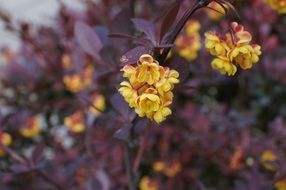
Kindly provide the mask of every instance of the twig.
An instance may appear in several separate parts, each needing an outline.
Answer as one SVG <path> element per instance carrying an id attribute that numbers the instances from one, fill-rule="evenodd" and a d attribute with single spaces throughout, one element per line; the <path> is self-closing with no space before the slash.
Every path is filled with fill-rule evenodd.
<path id="1" fill-rule="evenodd" d="M 197 0 L 191 8 L 185 12 L 185 13 L 177 24 L 169 37 L 165 40 L 164 44 L 173 44 L 175 41 L 177 37 L 189 19 L 198 9 L 205 7 L 212 1 L 210 0 Z M 171 49 L 172 48 L 165 48 L 162 53 L 159 57 L 159 62 L 164 63 Z"/>
<path id="2" fill-rule="evenodd" d="M 145 139 L 143 136 L 140 141 L 140 144 L 139 149 L 136 156 L 133 167 L 133 172 L 135 173 L 137 172 L 140 165 L 141 160 L 143 156 L 144 150 Z"/>
<path id="3" fill-rule="evenodd" d="M 132 158 L 132 151 L 130 146 L 128 142 L 126 142 L 125 145 L 125 163 L 127 176 L 128 184 L 128 189 L 131 190 L 136 190 L 135 185 L 134 174 L 131 166 L 132 166 L 131 162 Z"/>

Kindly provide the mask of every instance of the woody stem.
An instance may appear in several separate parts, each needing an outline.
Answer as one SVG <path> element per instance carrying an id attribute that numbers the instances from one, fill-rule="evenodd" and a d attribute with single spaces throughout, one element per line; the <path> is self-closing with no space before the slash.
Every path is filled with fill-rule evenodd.
<path id="1" fill-rule="evenodd" d="M 173 44 L 175 41 L 177 37 L 189 19 L 197 10 L 206 6 L 212 1 L 210 0 L 196 0 L 196 1 L 192 7 L 188 10 L 187 10 L 180 20 L 174 28 L 174 29 L 169 37 L 165 40 L 164 44 Z M 165 48 L 162 53 L 159 57 L 159 59 L 161 63 L 165 62 L 166 59 L 169 52 L 170 52 L 171 48 Z"/>

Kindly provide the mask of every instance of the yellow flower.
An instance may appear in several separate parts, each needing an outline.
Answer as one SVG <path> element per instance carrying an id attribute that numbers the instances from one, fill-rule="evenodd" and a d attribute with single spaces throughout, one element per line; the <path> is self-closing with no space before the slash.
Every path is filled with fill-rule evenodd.
<path id="1" fill-rule="evenodd" d="M 272 7 L 272 9 L 276 10 L 277 11 L 279 12 L 277 13 L 284 14 L 286 13 L 286 0 L 264 0 L 264 2 Z"/>
<path id="2" fill-rule="evenodd" d="M 178 72 L 174 70 L 171 70 L 168 68 L 165 69 L 164 77 L 161 78 L 155 85 L 159 93 L 162 95 L 166 92 L 173 90 L 174 86 L 174 84 L 178 84 L 179 82 L 179 78 L 178 80 L 179 74 Z"/>
<path id="3" fill-rule="evenodd" d="M 124 72 L 123 77 L 125 77 L 129 78 L 129 79 L 132 83 L 136 82 L 137 79 L 136 74 L 136 68 L 131 65 L 127 65 L 125 66 L 120 70 Z"/>
<path id="4" fill-rule="evenodd" d="M 72 68 L 71 57 L 67 54 L 63 54 L 62 59 L 62 64 L 64 69 L 71 69 Z"/>
<path id="5" fill-rule="evenodd" d="M 154 163 L 153 166 L 153 170 L 157 172 L 161 172 L 164 171 L 166 166 L 164 162 L 160 161 L 158 161 Z"/>
<path id="6" fill-rule="evenodd" d="M 189 21 L 186 25 L 185 34 L 181 34 L 177 39 L 175 43 L 176 45 L 176 50 L 180 56 L 188 60 L 189 61 L 191 61 L 197 58 L 198 51 L 201 49 L 200 39 L 201 41 L 199 32 L 200 28 L 201 27 L 199 22 L 197 21 Z"/>
<path id="7" fill-rule="evenodd" d="M 159 190 L 159 187 L 156 181 L 153 180 L 146 176 L 144 176 L 140 181 L 139 186 L 140 190 Z"/>
<path id="8" fill-rule="evenodd" d="M 120 83 L 121 87 L 120 86 L 119 91 L 124 98 L 127 103 L 128 101 L 128 103 L 131 108 L 135 107 L 135 103 L 138 96 L 137 94 L 137 90 L 132 87 L 131 84 L 125 81 L 124 81 Z"/>
<path id="9" fill-rule="evenodd" d="M 275 183 L 275 188 L 278 190 L 286 190 L 286 178 L 281 180 L 280 180 Z"/>
<path id="10" fill-rule="evenodd" d="M 277 159 L 276 155 L 271 151 L 269 150 L 267 150 L 263 152 L 260 158 L 260 162 L 261 162 L 264 168 L 270 171 L 274 171 L 275 170 L 275 166 L 273 165 L 273 161 L 274 163 Z"/>
<path id="11" fill-rule="evenodd" d="M 150 114 L 150 117 L 152 113 L 158 111 L 160 107 L 161 103 L 161 101 L 157 93 L 156 89 L 152 88 L 148 88 L 142 95 L 137 97 L 136 101 L 137 107 L 135 110 L 137 112 L 137 110 L 139 110 L 141 111 L 138 111 L 138 114 L 142 114 L 143 113 L 147 115 L 148 117 Z M 142 116 L 144 116 L 143 114 Z"/>
<path id="12" fill-rule="evenodd" d="M 1 132 L 0 130 L 0 141 L 3 145 L 7 146 L 11 145 L 12 141 L 11 135 L 5 132 Z M 5 151 L 0 145 L 0 157 L 4 156 L 5 155 Z"/>
<path id="13" fill-rule="evenodd" d="M 76 112 L 69 116 L 64 119 L 64 123 L 68 128 L 71 132 L 76 133 L 80 133 L 84 131 L 85 129 L 84 121 L 84 117 L 82 112 L 78 111 L 79 112 Z"/>
<path id="14" fill-rule="evenodd" d="M 150 55 L 144 53 L 140 58 L 136 65 L 127 65 L 121 70 L 125 73 L 122 75 L 130 80 L 128 81 L 124 81 L 120 83 L 119 91 L 131 108 L 134 108 L 136 113 L 141 117 L 146 117 L 159 123 L 165 120 L 167 116 L 171 114 L 171 111 L 169 107 L 172 102 L 173 96 L 172 90 L 173 90 L 175 84 L 179 83 L 179 74 L 177 71 L 169 69 L 170 68 L 160 66 L 158 62 Z"/>
<path id="15" fill-rule="evenodd" d="M 213 1 L 214 2 L 212 2 L 207 6 L 211 8 L 212 9 L 206 9 L 206 13 L 209 18 L 216 21 L 220 20 L 220 19 L 224 16 L 225 12 L 224 8 L 218 3 Z M 217 11 L 214 11 L 215 10 Z"/>
<path id="16" fill-rule="evenodd" d="M 225 56 L 227 51 L 229 50 L 229 48 L 226 43 L 226 42 L 219 38 L 218 34 L 212 32 L 208 32 L 206 33 L 205 34 L 205 46 L 206 48 L 212 55 L 217 56 Z"/>
<path id="17" fill-rule="evenodd" d="M 233 76 L 236 72 L 237 71 L 237 67 L 233 64 L 232 63 L 228 58 L 222 56 L 218 56 L 220 57 L 214 59 L 211 63 L 212 68 L 219 71 L 220 73 L 224 75 L 227 74 L 229 76 Z"/>
<path id="18" fill-rule="evenodd" d="M 211 63 L 213 69 L 219 70 L 221 74 L 227 74 L 232 77 L 237 71 L 237 66 L 239 66 L 243 69 L 248 69 L 252 68 L 253 64 L 258 62 L 261 54 L 261 47 L 256 44 L 251 44 L 252 37 L 250 33 L 244 30 L 244 27 L 235 22 L 231 23 L 231 32 L 226 33 L 225 37 L 221 37 L 219 34 L 212 32 L 208 32 L 204 35 L 206 36 L 205 45 L 206 49 L 213 55 L 217 57 Z"/>
<path id="19" fill-rule="evenodd" d="M 138 65 L 136 72 L 136 74 L 135 74 L 138 81 L 139 82 L 144 83 L 148 83 L 149 85 L 153 85 L 155 82 L 159 80 L 160 76 L 160 68 L 158 62 L 153 62 L 155 61 L 150 62 L 144 61 L 142 58 L 143 62 L 142 61 L 140 65 Z"/>
<path id="20" fill-rule="evenodd" d="M 93 113 L 96 116 L 100 115 L 100 113 L 104 111 L 106 107 L 105 98 L 103 95 L 99 94 L 94 94 L 92 97 L 92 106 L 89 107 L 89 112 Z"/>
<path id="21" fill-rule="evenodd" d="M 29 118 L 25 124 L 20 130 L 21 135 L 22 135 L 26 138 L 32 138 L 36 136 L 38 136 L 41 131 L 41 125 L 39 121 L 36 117 L 33 117 Z"/>

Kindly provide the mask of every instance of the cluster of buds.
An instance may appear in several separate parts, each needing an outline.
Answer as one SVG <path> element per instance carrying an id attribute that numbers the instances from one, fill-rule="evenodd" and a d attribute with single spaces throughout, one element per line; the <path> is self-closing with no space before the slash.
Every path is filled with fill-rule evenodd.
<path id="1" fill-rule="evenodd" d="M 169 177 L 173 177 L 177 175 L 182 169 L 181 163 L 178 161 L 174 161 L 168 164 L 164 163 L 166 162 L 160 161 L 158 161 L 153 164 L 153 170 L 159 173 L 162 173 Z"/>
<path id="2" fill-rule="evenodd" d="M 217 57 L 211 63 L 212 68 L 218 70 L 222 74 L 226 74 L 233 77 L 237 70 L 237 66 L 239 66 L 243 69 L 250 69 L 253 65 L 259 61 L 259 57 L 261 54 L 261 47 L 256 44 L 250 44 L 252 40 L 252 37 L 250 33 L 244 30 L 244 27 L 233 21 L 231 24 L 230 32 L 226 33 L 226 35 L 222 37 L 219 33 L 213 32 L 209 32 L 205 33 L 205 47 L 212 55 Z"/>
<path id="3" fill-rule="evenodd" d="M 191 61 L 197 58 L 198 51 L 199 51 L 201 47 L 199 29 L 200 31 L 201 26 L 199 22 L 194 20 L 190 20 L 192 21 L 188 21 L 186 25 L 184 34 L 183 34 L 179 36 L 178 37 L 175 43 L 176 45 L 176 50 L 180 56 L 184 58 L 189 61 Z"/>
<path id="4" fill-rule="evenodd" d="M 276 169 L 274 164 L 277 160 L 277 156 L 271 151 L 269 150 L 267 150 L 263 152 L 260 158 L 260 161 L 262 165 L 266 170 L 271 171 L 275 171 Z"/>
<path id="5" fill-rule="evenodd" d="M 0 130 L 0 142 L 2 145 L 9 146 L 12 142 L 12 140 L 11 135 L 5 132 L 1 132 Z M 5 151 L 2 147 L 1 145 L 0 148 L 0 157 L 4 156 L 5 155 Z"/>
<path id="6" fill-rule="evenodd" d="M 25 137 L 26 138 L 32 138 L 38 136 L 41 131 L 41 125 L 39 120 L 35 117 L 30 117 L 32 118 L 28 118 L 28 119 L 24 125 L 20 130 L 21 135 Z"/>
<path id="7" fill-rule="evenodd" d="M 64 123 L 67 127 L 69 130 L 70 131 L 74 133 L 80 133 L 84 131 L 85 129 L 84 118 L 84 114 L 82 112 L 78 111 L 69 116 L 64 119 Z"/>
<path id="8" fill-rule="evenodd" d="M 164 121 L 169 114 L 173 113 L 169 107 L 173 100 L 173 95 L 172 91 L 175 84 L 179 83 L 179 74 L 177 71 L 169 69 L 168 67 L 163 67 L 159 65 L 158 61 L 154 60 L 152 56 L 148 54 L 145 54 L 140 57 L 139 61 L 135 64 L 130 64 L 123 67 L 122 71 L 124 72 L 123 76 L 129 79 L 129 82 L 125 81 L 121 82 L 120 86 L 119 91 L 131 108 L 134 108 L 136 113 L 141 117 L 145 116 L 150 119 L 158 123 Z"/>
<path id="9" fill-rule="evenodd" d="M 65 85 L 68 90 L 74 93 L 76 93 L 92 85 L 92 77 L 94 72 L 94 68 L 93 66 L 89 66 L 85 68 L 82 74 L 78 74 L 68 75 L 64 76 L 64 77 L 63 81 Z"/>
<path id="10" fill-rule="evenodd" d="M 140 181 L 140 182 L 139 186 L 140 190 L 159 190 L 159 186 L 157 182 L 154 180 L 146 176 L 144 176 Z"/>
<path id="11" fill-rule="evenodd" d="M 206 13 L 209 18 L 215 21 L 217 21 L 221 19 L 226 13 L 225 9 L 218 3 L 214 1 L 212 2 L 208 5 L 209 9 L 206 9 Z M 226 8 L 228 6 L 224 4 L 223 4 Z"/>
<path id="12" fill-rule="evenodd" d="M 278 11 L 278 13 L 283 14 L 285 14 L 286 12 L 286 0 L 264 0 L 265 3 L 271 6 L 274 10 Z"/>

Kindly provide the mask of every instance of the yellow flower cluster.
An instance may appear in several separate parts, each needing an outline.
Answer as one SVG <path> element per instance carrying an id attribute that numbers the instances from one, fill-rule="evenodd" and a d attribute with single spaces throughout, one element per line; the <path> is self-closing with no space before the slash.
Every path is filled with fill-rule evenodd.
<path id="1" fill-rule="evenodd" d="M 99 94 L 98 95 L 97 93 L 92 96 L 92 106 L 90 106 L 88 110 L 89 112 L 94 114 L 96 116 L 100 115 L 100 113 L 104 111 L 106 107 L 105 98 L 103 95 Z"/>
<path id="2" fill-rule="evenodd" d="M 244 27 L 235 22 L 231 22 L 231 32 L 229 32 L 223 37 L 219 34 L 215 32 L 209 32 L 205 33 L 205 46 L 207 50 L 211 54 L 217 57 L 212 61 L 211 65 L 213 69 L 220 71 L 221 74 L 226 74 L 232 76 L 236 73 L 238 65 L 243 69 L 250 69 L 253 65 L 259 61 L 259 57 L 261 54 L 261 47 L 256 44 L 250 44 L 252 40 L 252 37 L 250 33 L 244 30 Z"/>
<path id="3" fill-rule="evenodd" d="M 76 133 L 80 133 L 84 131 L 85 130 L 84 117 L 83 113 L 79 111 L 76 112 L 69 116 L 64 119 L 64 123 L 71 132 Z"/>
<path id="4" fill-rule="evenodd" d="M 36 117 L 32 117 L 28 119 L 25 124 L 20 130 L 21 135 L 25 137 L 26 138 L 32 138 L 38 135 L 41 131 L 41 125 L 39 121 Z"/>
<path id="5" fill-rule="evenodd" d="M 65 85 L 68 90 L 74 93 L 78 92 L 88 87 L 92 84 L 92 76 L 94 72 L 94 68 L 93 66 L 89 66 L 85 68 L 82 74 L 78 74 L 68 75 L 64 76 L 64 77 L 63 81 Z"/>
<path id="6" fill-rule="evenodd" d="M 278 190 L 286 190 L 286 178 L 281 180 L 280 180 L 275 183 L 275 188 Z"/>
<path id="7" fill-rule="evenodd" d="M 134 65 L 127 65 L 123 67 L 122 71 L 124 72 L 123 76 L 129 79 L 129 82 L 125 81 L 121 82 L 120 86 L 119 91 L 131 108 L 134 108 L 136 113 L 141 117 L 145 116 L 154 121 L 159 123 L 165 120 L 167 116 L 172 113 L 169 107 L 173 100 L 173 95 L 172 91 L 175 84 L 179 83 L 179 74 L 177 71 L 169 69 L 168 67 L 163 67 L 159 65 L 158 61 L 154 60 L 152 56 L 148 54 L 143 54 L 140 58 L 138 62 Z"/>
<path id="8" fill-rule="evenodd" d="M 198 21 L 192 20 L 193 21 L 188 21 L 186 25 L 185 33 L 180 35 L 177 39 L 175 43 L 176 45 L 176 50 L 180 56 L 184 58 L 189 61 L 191 61 L 197 58 L 198 51 L 200 50 L 201 46 L 200 40 L 201 40 L 200 36 L 199 31 L 201 27 L 200 23 Z"/>
<path id="9" fill-rule="evenodd" d="M 11 134 L 9 134 L 5 132 L 1 132 L 0 130 L 0 141 L 3 145 L 8 146 L 12 143 L 12 139 L 10 135 Z M 0 145 L 0 157 L 4 156 L 5 155 L 5 151 Z"/>
<path id="10" fill-rule="evenodd" d="M 140 190 L 159 190 L 159 186 L 157 182 L 153 180 L 146 176 L 144 177 L 140 180 L 140 182 L 139 186 Z"/>
<path id="11" fill-rule="evenodd" d="M 219 20 L 224 16 L 225 12 L 224 8 L 218 3 L 214 1 L 212 2 L 207 6 L 211 8 L 212 9 L 206 9 L 206 13 L 209 18 L 215 21 L 218 21 Z"/>
<path id="12" fill-rule="evenodd" d="M 283 14 L 285 14 L 286 12 L 286 0 L 264 0 L 265 3 L 271 6 L 274 10 L 278 11 L 278 13 Z"/>
<path id="13" fill-rule="evenodd" d="M 182 169 L 181 163 L 177 161 L 175 161 L 169 164 L 167 164 L 161 161 L 158 161 L 153 164 L 153 170 L 157 172 L 162 173 L 169 177 L 173 177 L 177 175 Z"/>

